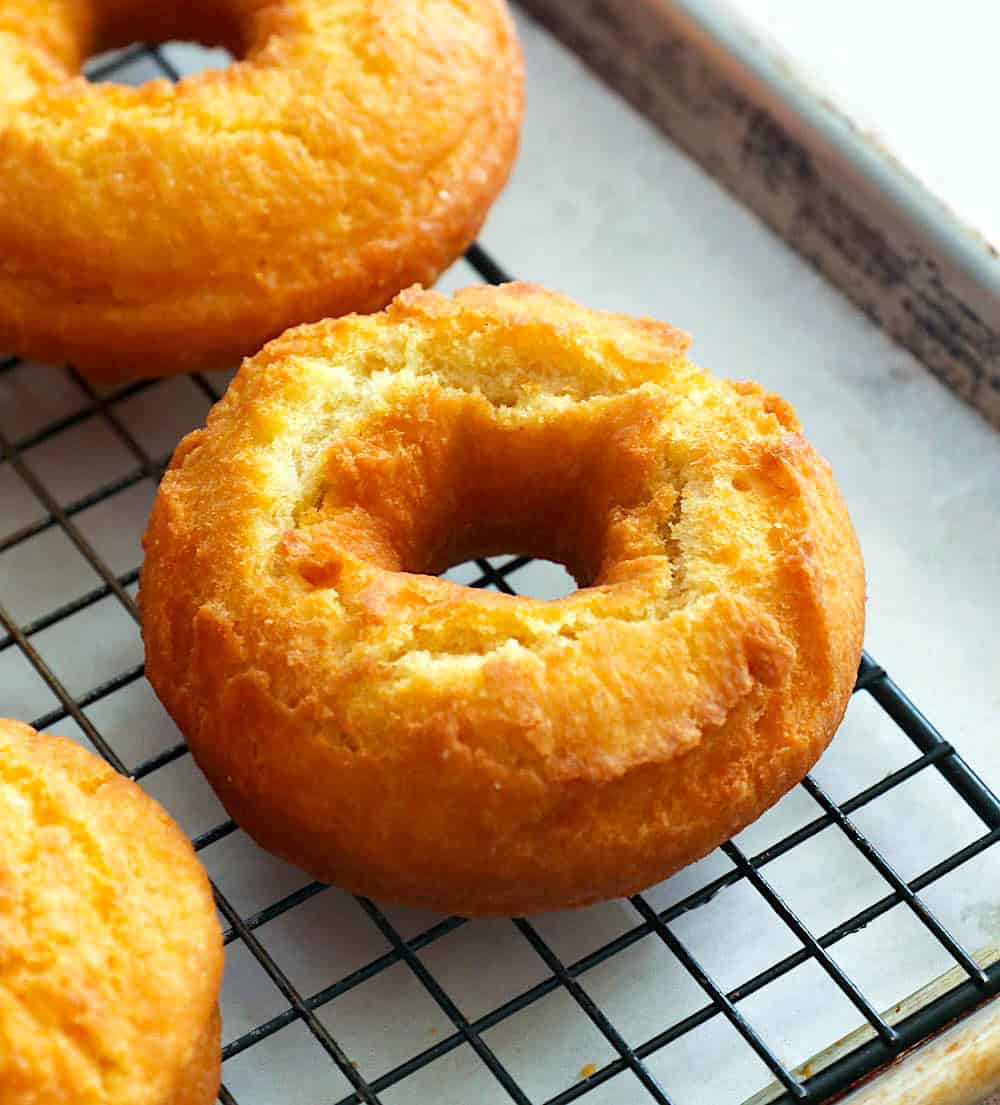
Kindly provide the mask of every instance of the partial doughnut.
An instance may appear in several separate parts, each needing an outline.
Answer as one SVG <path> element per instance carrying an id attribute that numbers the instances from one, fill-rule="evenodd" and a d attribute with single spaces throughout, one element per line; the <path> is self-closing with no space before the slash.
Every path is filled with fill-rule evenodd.
<path id="1" fill-rule="evenodd" d="M 470 244 L 513 165 L 522 109 L 522 65 L 514 30 L 503 0 L 198 0 L 0 0 L 0 349 L 45 360 L 73 362 L 95 383 L 230 366 L 291 325 L 332 315 L 377 310 L 413 281 L 431 283 Z M 87 55 L 136 40 L 163 41 L 185 37 L 226 46 L 240 59 L 228 68 L 136 87 L 88 83 L 78 72 Z"/>
<path id="2" fill-rule="evenodd" d="M 41 734 L 20 723 L 0 719 L 0 1099 L 8 1105 L 212 1105 L 220 1085 L 220 1023 L 217 1004 L 223 962 L 222 943 L 209 882 L 187 839 L 156 802 L 94 755 L 68 739 Z"/>

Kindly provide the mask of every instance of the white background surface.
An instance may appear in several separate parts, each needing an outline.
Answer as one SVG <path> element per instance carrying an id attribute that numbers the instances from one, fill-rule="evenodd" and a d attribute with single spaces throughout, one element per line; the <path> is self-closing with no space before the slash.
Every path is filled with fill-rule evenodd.
<path id="1" fill-rule="evenodd" d="M 840 0 L 836 3 L 820 3 L 815 0 L 724 0 L 780 48 L 857 123 L 876 136 L 964 220 L 996 243 L 1000 243 L 1000 130 L 997 111 L 1000 95 L 997 44 L 1000 33 L 1000 6 L 992 0 L 953 0 L 946 4 L 925 0 Z"/>
<path id="2" fill-rule="evenodd" d="M 1000 786 L 996 720 L 1000 699 L 1000 639 L 998 635 L 1000 439 L 633 113 L 612 97 L 546 35 L 522 20 L 530 77 L 524 149 L 513 182 L 492 215 L 482 241 L 511 272 L 564 289 L 592 305 L 660 316 L 693 332 L 695 357 L 725 376 L 759 379 L 795 402 L 811 438 L 833 462 L 866 551 L 869 576 L 869 648 L 989 780 Z M 399 964 L 321 1007 L 320 1017 L 370 1080 L 450 1034 L 450 1025 L 405 965 Z M 318 992 L 389 949 L 353 900 L 332 889 L 257 931 L 261 941 L 306 995 Z M 483 1036 L 535 1101 L 573 1084 L 585 1063 L 606 1063 L 614 1053 L 565 992 L 559 990 Z M 463 1011 L 472 1020 L 549 975 L 543 963 L 508 922 L 467 924 L 419 953 Z M 640 1044 L 705 1001 L 657 938 L 650 935 L 580 979 L 631 1044 Z M 908 878 L 980 835 L 983 829 L 931 770 L 858 813 L 857 821 Z M 747 886 L 738 884 L 672 926 L 724 987 L 734 987 L 797 947 L 794 939 Z M 832 828 L 763 870 L 817 934 L 884 895 L 887 887 Z M 340 1099 L 348 1086 L 297 1021 L 225 1064 L 224 1079 L 242 1105 L 318 1105 Z M 648 1061 L 677 1105 L 723 1105 L 744 1100 L 770 1077 L 722 1019 L 717 1017 Z M 739 1005 L 788 1063 L 799 1062 L 856 1025 L 859 1017 L 816 967 L 807 964 Z M 832 949 L 878 1008 L 886 1008 L 951 965 L 948 957 L 900 906 Z M 36 635 L 34 642 L 75 695 L 142 660 L 137 628 L 112 598 Z M 95 575 L 59 532 L 53 529 L 0 556 L 0 601 L 25 622 L 97 585 Z M 914 749 L 868 699 L 859 696 L 816 776 L 837 800 L 848 797 L 914 757 Z M 106 422 L 97 416 L 25 453 L 25 460 L 65 504 L 135 465 Z M 972 949 L 996 939 L 1000 927 L 1000 849 L 995 849 L 927 891 L 926 900 Z M 261 854 L 240 832 L 201 853 L 212 875 L 241 912 L 251 913 L 307 881 L 303 875 Z M 382 1095 L 391 1105 L 489 1105 L 507 1098 L 466 1045 Z M 26 365 L 0 378 L 0 431 L 18 438 L 83 404 L 81 395 L 59 370 Z M 188 380 L 176 379 L 114 406 L 115 413 L 152 454 L 166 455 L 182 432 L 203 420 L 208 404 Z M 142 681 L 91 706 L 87 713 L 132 766 L 179 738 Z M 119 573 L 138 566 L 140 536 L 155 488 L 148 479 L 76 519 Z M 286 1002 L 243 948 L 232 944 L 223 999 L 226 1041 L 283 1011 Z M 612 903 L 588 911 L 537 919 L 538 928 L 567 963 L 574 961 L 638 922 L 632 906 Z M 150 776 L 148 787 L 194 835 L 224 816 L 188 757 Z M 35 719 L 54 703 L 13 648 L 0 653 L 0 712 Z M 740 837 L 745 850 L 754 853 L 818 814 L 809 797 L 798 790 Z M 0 531 L 10 532 L 39 515 L 40 507 L 6 464 L 0 464 Z M 718 853 L 649 893 L 655 905 L 676 901 L 730 866 Z M 594 1105 L 642 1101 L 639 1083 L 625 1073 L 584 1099 Z M 406 938 L 436 919 L 404 910 L 388 911 Z M 462 263 L 443 282 L 450 288 L 474 279 Z"/>

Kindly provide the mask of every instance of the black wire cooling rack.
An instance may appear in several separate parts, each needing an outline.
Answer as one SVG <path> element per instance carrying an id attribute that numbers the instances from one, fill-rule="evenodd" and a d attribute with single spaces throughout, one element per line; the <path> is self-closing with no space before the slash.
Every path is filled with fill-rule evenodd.
<path id="1" fill-rule="evenodd" d="M 980 964 L 928 907 L 920 892 L 1000 841 L 1000 801 L 869 655 L 862 660 L 855 691 L 872 698 L 916 748 L 916 758 L 839 804 L 810 776 L 801 785 L 815 806 L 813 819 L 757 854 L 748 855 L 732 841 L 721 847 L 733 868 L 667 908 L 658 911 L 642 893 L 630 899 L 635 924 L 614 939 L 574 962 L 564 962 L 533 922 L 521 917 L 510 922 L 547 967 L 546 978 L 471 1022 L 463 1014 L 418 953 L 469 921 L 447 918 L 406 940 L 376 903 L 358 898 L 359 905 L 391 949 L 317 993 L 304 995 L 254 932 L 324 890 L 316 882 L 244 916 L 216 886 L 216 903 L 226 925 L 225 943 L 242 943 L 284 997 L 285 1009 L 225 1044 L 222 1058 L 229 1061 L 297 1021 L 305 1026 L 353 1088 L 337 1105 L 380 1102 L 380 1095 L 464 1044 L 470 1046 L 513 1102 L 528 1105 L 533 1101 L 484 1038 L 484 1033 L 556 991 L 564 991 L 605 1040 L 616 1057 L 547 1100 L 546 1105 L 565 1105 L 589 1094 L 615 1076 L 630 1071 L 652 1101 L 667 1105 L 671 1100 L 646 1061 L 714 1018 L 724 1018 L 774 1076 L 774 1101 L 826 1102 L 1000 992 L 1000 961 Z M 36 635 L 111 596 L 137 624 L 140 616 L 131 592 L 140 571 L 116 574 L 84 533 L 76 518 L 84 511 L 144 481 L 158 481 L 168 458 L 150 456 L 116 412 L 122 401 L 158 385 L 156 381 L 140 382 L 101 395 L 71 369 L 66 370 L 84 405 L 17 440 L 0 432 L 2 459 L 35 496 L 46 517 L 0 538 L 0 555 L 53 528 L 59 529 L 102 580 L 98 587 L 27 622 L 19 622 L 0 604 L 0 651 L 19 649 L 60 705 L 32 723 L 41 730 L 71 718 L 99 752 L 118 770 L 142 781 L 188 753 L 179 743 L 130 770 L 86 711 L 143 676 L 141 665 L 125 669 L 83 693 L 73 695 L 33 641 Z M 392 967 L 405 964 L 451 1025 L 450 1033 L 380 1077 L 367 1081 L 317 1014 L 328 1003 Z M 825 973 L 857 1011 L 868 1038 L 813 1073 L 807 1066 L 794 1073 L 741 1013 L 739 1003 L 811 960 Z M 834 960 L 827 949 L 902 904 L 946 951 L 955 969 L 955 984 L 903 1017 L 880 1015 L 862 988 Z M 958 802 L 965 803 L 982 825 L 982 835 L 906 881 L 856 825 L 851 816 L 920 773 L 933 769 L 943 777 Z M 797 950 L 725 993 L 671 927 L 681 915 L 710 901 L 721 890 L 740 882 L 750 885 L 796 940 Z M 636 1046 L 629 1045 L 612 1020 L 581 984 L 580 977 L 651 935 L 665 945 L 705 996 L 700 1008 Z M 892 888 L 881 899 L 815 935 L 767 879 L 767 866 L 832 826 Z M 97 415 L 132 458 L 129 472 L 65 506 L 31 467 L 30 450 Z M 91 79 L 107 78 L 138 59 L 150 59 L 167 78 L 179 75 L 157 47 L 137 46 L 89 69 Z M 529 561 L 520 556 L 498 566 L 486 560 L 476 561 L 480 574 L 470 585 L 515 593 L 512 578 Z M 485 281 L 496 283 L 509 279 L 501 267 L 478 245 L 466 257 Z M 199 852 L 237 831 L 227 820 L 192 839 Z M 205 376 L 194 376 L 194 384 L 214 403 L 220 390 Z M 11 359 L 0 363 L 0 378 L 20 363 Z M 219 1101 L 231 1105 L 238 1099 L 223 1086 Z"/>

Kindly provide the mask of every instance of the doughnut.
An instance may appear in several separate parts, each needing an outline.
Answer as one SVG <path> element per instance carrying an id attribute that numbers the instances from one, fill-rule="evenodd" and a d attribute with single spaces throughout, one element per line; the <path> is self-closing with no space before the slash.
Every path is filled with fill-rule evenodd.
<path id="1" fill-rule="evenodd" d="M 0 349 L 44 360 L 70 360 L 94 383 L 232 366 L 292 325 L 329 316 L 380 310 L 402 287 L 433 281 L 472 241 L 513 165 L 522 111 L 522 61 L 505 0 L 198 0 L 0 0 Z M 227 68 L 133 87 L 89 83 L 79 72 L 87 55 L 138 40 L 161 43 L 178 37 L 227 47 L 238 60 Z"/>
<path id="2" fill-rule="evenodd" d="M 222 966 L 222 940 L 208 880 L 187 839 L 155 801 L 88 751 L 68 739 L 40 734 L 16 721 L 0 720 L 0 991 L 0 1100 L 6 1105 L 212 1105 L 220 1083 L 220 1025 L 217 1002 Z"/>
<path id="3" fill-rule="evenodd" d="M 260 844 L 320 878 L 364 895 L 466 915 L 506 915 L 571 907 L 637 891 L 700 857 L 753 820 L 803 777 L 827 744 L 844 713 L 859 661 L 864 615 L 864 570 L 855 534 L 827 463 L 805 442 L 791 406 L 755 384 L 721 381 L 686 359 L 686 335 L 659 322 L 593 311 L 537 286 L 467 289 L 450 298 L 416 288 L 402 293 L 385 312 L 294 328 L 245 363 L 206 424 L 180 443 L 156 500 L 146 536 L 141 595 L 148 676 L 229 812 Z M 468 558 L 518 552 L 566 564 L 580 589 L 552 601 L 463 587 L 434 574 Z"/>

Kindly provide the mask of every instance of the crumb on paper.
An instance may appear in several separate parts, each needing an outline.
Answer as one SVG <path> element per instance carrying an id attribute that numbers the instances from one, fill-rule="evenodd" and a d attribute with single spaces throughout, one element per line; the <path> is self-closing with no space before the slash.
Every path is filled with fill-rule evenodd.
<path id="1" fill-rule="evenodd" d="M 592 1077 L 596 1073 L 597 1069 L 596 1064 L 590 1062 L 582 1067 L 579 1072 L 579 1078 L 584 1079 Z"/>

